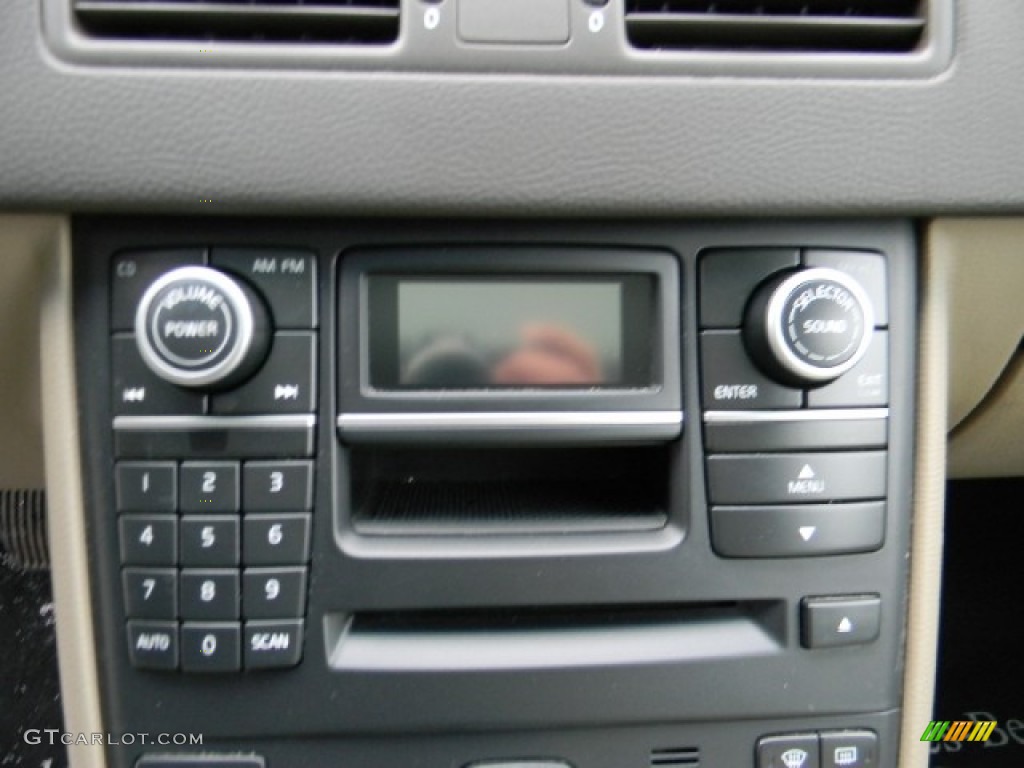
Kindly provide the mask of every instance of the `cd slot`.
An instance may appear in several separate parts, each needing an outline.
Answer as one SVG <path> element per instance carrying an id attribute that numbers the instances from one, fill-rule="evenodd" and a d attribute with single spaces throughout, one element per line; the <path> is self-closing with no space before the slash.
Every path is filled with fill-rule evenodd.
<path id="1" fill-rule="evenodd" d="M 568 534 L 613 531 L 650 531 L 665 527 L 670 507 L 669 465 L 675 448 L 671 443 L 640 446 L 561 447 L 557 446 L 397 447 L 390 446 L 356 447 L 350 451 L 352 487 L 352 525 L 358 534 L 370 536 Z"/>
<path id="2" fill-rule="evenodd" d="M 435 612 L 330 614 L 325 617 L 329 665 L 334 671 L 384 672 L 433 672 L 556 669 L 701 662 L 778 653 L 785 645 L 785 604 L 780 601 L 750 601 L 660 606 L 596 606 L 576 608 Z"/>

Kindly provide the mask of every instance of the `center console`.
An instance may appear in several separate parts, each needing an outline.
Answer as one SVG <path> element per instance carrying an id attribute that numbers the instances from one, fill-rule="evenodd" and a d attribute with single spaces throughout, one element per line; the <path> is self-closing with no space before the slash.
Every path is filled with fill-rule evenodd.
<path id="1" fill-rule="evenodd" d="M 73 238 L 79 410 L 104 723 L 110 732 L 152 735 L 108 750 L 110 766 L 416 766 L 420 768 L 641 768 L 671 766 L 822 768 L 897 765 L 910 519 L 916 295 L 914 232 L 905 221 L 535 222 L 116 218 L 77 218 Z M 158 742 L 157 734 L 203 734 L 202 747 Z"/>

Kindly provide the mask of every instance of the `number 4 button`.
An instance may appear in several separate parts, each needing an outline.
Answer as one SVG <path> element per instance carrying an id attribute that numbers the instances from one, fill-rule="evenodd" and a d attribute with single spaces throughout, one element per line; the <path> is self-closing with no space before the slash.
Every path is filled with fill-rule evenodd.
<path id="1" fill-rule="evenodd" d="M 309 559 L 311 516 L 308 512 L 299 514 L 255 515 L 246 515 L 243 522 L 243 560 L 246 565 L 293 565 L 303 563 Z"/>
<path id="2" fill-rule="evenodd" d="M 119 521 L 121 563 L 127 565 L 165 565 L 172 566 L 176 564 L 178 549 L 177 522 L 174 515 L 123 515 Z"/>

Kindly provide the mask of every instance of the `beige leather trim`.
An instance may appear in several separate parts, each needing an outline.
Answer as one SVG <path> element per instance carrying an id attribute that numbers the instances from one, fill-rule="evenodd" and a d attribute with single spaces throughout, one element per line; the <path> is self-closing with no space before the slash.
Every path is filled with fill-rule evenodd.
<path id="1" fill-rule="evenodd" d="M 0 376 L 0 459 L 0 488 L 42 488 L 44 484 L 43 434 L 40 396 L 39 349 L 39 317 L 38 308 L 44 275 L 44 263 L 39 254 L 40 244 L 51 239 L 54 218 L 38 216 L 0 216 L 0 359 L 3 367 Z"/>
<path id="2" fill-rule="evenodd" d="M 47 483 L 49 544 L 52 562 L 51 576 L 56 618 L 57 642 L 65 731 L 74 734 L 103 733 L 86 543 L 75 374 L 71 279 L 70 222 L 64 217 L 47 218 L 48 237 L 36 256 L 43 259 L 48 271 L 41 303 L 41 367 L 44 404 L 45 462 Z M 70 764 L 76 768 L 104 768 L 105 760 L 102 745 L 74 745 L 68 747 Z"/>
<path id="3" fill-rule="evenodd" d="M 984 401 L 952 432 L 949 444 L 948 474 L 957 477 L 991 477 L 1024 476 L 1024 353 L 1017 353 Z"/>
<path id="4" fill-rule="evenodd" d="M 1021 296 L 1024 285 L 1024 218 L 966 218 L 935 220 L 928 229 L 929 251 L 944 260 L 950 273 L 948 304 L 950 323 L 949 370 L 951 374 L 948 421 L 951 430 L 963 421 L 984 399 L 1017 349 L 1024 332 L 1024 301 Z"/>
<path id="5" fill-rule="evenodd" d="M 949 359 L 948 348 L 950 281 L 954 275 L 949 249 L 935 248 L 929 237 L 922 260 L 920 296 L 916 450 L 908 618 L 900 760 L 900 768 L 928 768 L 929 744 L 919 741 L 925 726 L 932 716 L 936 667 L 940 601 L 944 511 L 947 388 Z"/>

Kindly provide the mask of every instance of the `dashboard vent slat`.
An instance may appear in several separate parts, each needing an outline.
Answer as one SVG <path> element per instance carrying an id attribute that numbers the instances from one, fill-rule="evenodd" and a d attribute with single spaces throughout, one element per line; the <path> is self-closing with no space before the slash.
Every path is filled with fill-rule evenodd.
<path id="1" fill-rule="evenodd" d="M 674 766 L 678 768 L 699 768 L 700 762 L 700 749 L 696 747 L 677 747 L 652 750 L 650 757 L 650 768 L 662 768 Z"/>
<path id="2" fill-rule="evenodd" d="M 399 29 L 399 0 L 318 0 L 241 3 L 233 2 L 206 2 L 202 0 L 165 0 L 158 2 L 145 2 L 141 0 L 74 0 L 75 19 L 91 36 L 120 39 L 222 41 L 269 43 L 303 43 L 377 45 L 393 43 L 397 38 Z"/>
<path id="3" fill-rule="evenodd" d="M 914 50 L 924 38 L 926 23 L 922 2 L 902 0 L 722 0 L 718 2 L 696 2 L 692 0 L 626 0 L 626 31 L 630 43 L 636 48 L 673 50 L 832 53 L 864 52 L 871 53 L 906 53 Z"/>

